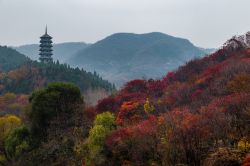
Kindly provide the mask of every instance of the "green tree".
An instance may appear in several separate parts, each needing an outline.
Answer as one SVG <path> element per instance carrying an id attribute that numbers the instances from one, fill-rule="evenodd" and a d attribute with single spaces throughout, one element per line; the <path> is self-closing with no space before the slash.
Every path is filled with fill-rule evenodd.
<path id="1" fill-rule="evenodd" d="M 87 142 L 87 146 L 88 150 L 85 159 L 87 165 L 99 165 L 104 163 L 105 162 L 105 158 L 103 154 L 102 153 L 104 150 L 104 143 L 105 139 L 110 132 L 114 129 L 115 125 L 115 118 L 113 114 L 109 112 L 104 112 L 104 113 L 97 115 L 96 119 L 95 117 L 94 125 L 91 129 L 89 133 L 89 136 Z"/>
<path id="2" fill-rule="evenodd" d="M 83 98 L 82 96 L 79 88 L 72 84 L 67 83 L 63 83 L 57 82 L 59 83 L 51 83 L 47 88 L 37 91 L 32 94 L 30 98 L 31 106 L 31 110 L 29 114 L 29 116 L 31 123 L 31 131 L 32 135 L 38 142 L 46 138 L 46 132 L 49 125 L 49 123 L 53 118 L 57 117 L 62 114 L 66 116 L 70 116 L 71 115 L 75 112 L 79 110 L 79 109 L 83 103 Z"/>
<path id="3" fill-rule="evenodd" d="M 20 156 L 24 151 L 29 149 L 30 139 L 30 133 L 28 129 L 24 126 L 17 128 L 12 131 L 11 132 L 8 136 L 5 142 L 5 150 L 8 158 L 15 158 Z"/>
<path id="4" fill-rule="evenodd" d="M 3 152 L 5 151 L 4 146 L 4 142 L 5 144 L 6 139 L 11 132 L 11 131 L 20 126 L 21 126 L 22 122 L 21 119 L 13 115 L 6 115 L 2 117 L 0 117 L 0 151 Z M 0 164 L 6 161 L 6 154 L 2 153 L 0 153 Z"/>
<path id="5" fill-rule="evenodd" d="M 113 114 L 109 112 L 104 112 L 104 113 L 97 115 L 94 122 L 94 126 L 100 125 L 104 127 L 107 130 L 112 130 L 114 128 L 115 118 Z"/>

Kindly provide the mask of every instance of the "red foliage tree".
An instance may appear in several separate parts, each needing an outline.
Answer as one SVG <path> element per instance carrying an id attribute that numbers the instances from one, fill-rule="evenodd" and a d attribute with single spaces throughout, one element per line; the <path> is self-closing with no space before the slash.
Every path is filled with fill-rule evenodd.
<path id="1" fill-rule="evenodd" d="M 250 166 L 250 154 L 247 154 L 243 161 L 242 166 Z"/>
<path id="2" fill-rule="evenodd" d="M 114 97 L 110 96 L 104 99 L 99 101 L 96 107 L 97 112 L 100 113 L 108 111 L 112 112 L 116 112 L 117 111 L 115 107 L 116 103 L 116 99 Z"/>
<path id="3" fill-rule="evenodd" d="M 194 100 L 194 99 L 202 94 L 203 90 L 199 89 L 198 89 L 191 94 L 191 99 Z"/>
<path id="4" fill-rule="evenodd" d="M 142 120 L 144 115 L 145 115 L 144 111 L 141 111 L 141 109 L 139 109 L 139 103 L 135 102 L 124 102 L 121 107 L 117 115 L 116 119 L 116 123 L 119 125 L 129 125 L 134 124 L 139 121 Z"/>
<path id="5" fill-rule="evenodd" d="M 121 91 L 124 93 L 128 93 L 139 92 L 145 92 L 147 91 L 147 87 L 146 83 L 148 83 L 144 80 L 139 80 L 140 79 L 136 80 L 133 80 L 127 83 Z"/>
<path id="6" fill-rule="evenodd" d="M 161 97 L 164 93 L 164 91 L 167 86 L 167 85 L 164 81 L 160 80 L 149 80 L 148 83 L 148 90 L 150 94 L 150 96 L 157 97 Z"/>
<path id="7" fill-rule="evenodd" d="M 108 136 L 106 140 L 106 144 L 108 148 L 112 153 L 112 161 L 115 162 L 110 165 L 121 165 L 124 161 L 128 161 L 136 165 L 147 165 L 148 162 L 147 160 L 153 159 L 151 160 L 156 160 L 157 146 L 160 142 L 157 138 L 156 140 L 157 130 L 157 118 L 153 116 L 152 116 L 148 119 L 143 121 L 137 124 L 138 125 L 131 126 L 124 128 L 119 129 L 113 132 Z M 146 160 L 145 160 L 146 157 L 148 159 Z"/>

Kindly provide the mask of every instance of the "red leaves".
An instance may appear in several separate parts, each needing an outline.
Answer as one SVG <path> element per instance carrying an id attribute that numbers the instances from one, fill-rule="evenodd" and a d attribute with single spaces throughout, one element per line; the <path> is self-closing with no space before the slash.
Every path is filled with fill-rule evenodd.
<path id="1" fill-rule="evenodd" d="M 199 89 L 197 90 L 191 94 L 191 98 L 192 100 L 201 95 L 203 91 L 204 90 Z"/>
<path id="2" fill-rule="evenodd" d="M 209 78 L 215 74 L 219 72 L 222 67 L 222 65 L 220 64 L 216 64 L 218 65 L 214 65 L 210 67 L 209 67 L 205 70 L 203 72 L 202 76 L 205 77 L 209 77 Z"/>
<path id="3" fill-rule="evenodd" d="M 114 97 L 110 96 L 104 99 L 99 101 L 97 105 L 96 109 L 98 113 L 106 112 L 107 111 L 114 112 L 116 111 L 115 108 L 116 101 Z"/>
<path id="4" fill-rule="evenodd" d="M 142 119 L 141 115 L 145 112 L 138 111 L 139 103 L 135 102 L 124 102 L 121 107 L 117 115 L 116 119 L 116 123 L 119 125 L 133 124 L 133 123 L 138 121 L 138 120 Z"/>
<path id="5" fill-rule="evenodd" d="M 118 92 L 116 96 L 100 102 L 98 107 L 106 109 L 110 107 L 117 111 L 116 116 L 116 122 L 119 128 L 107 138 L 106 143 L 114 155 L 119 161 L 123 157 L 127 160 L 127 156 L 135 161 L 141 160 L 143 162 L 144 157 L 140 154 L 151 154 L 148 152 L 156 152 L 156 157 L 160 146 L 170 151 L 169 154 L 174 153 L 179 162 L 191 164 L 190 160 L 194 160 L 198 166 L 202 159 L 208 155 L 210 149 L 217 147 L 216 143 L 225 144 L 224 146 L 231 146 L 227 142 L 233 142 L 239 140 L 242 136 L 246 136 L 248 117 L 250 96 L 248 93 L 248 84 L 249 80 L 248 76 L 240 77 L 234 80 L 233 78 L 240 73 L 250 74 L 250 66 L 246 60 L 249 56 L 244 54 L 244 51 L 234 53 L 222 49 L 213 54 L 202 59 L 197 59 L 190 62 L 176 71 L 168 73 L 162 80 L 134 80 L 126 84 L 122 90 Z M 143 104 L 148 97 L 157 110 L 153 114 L 157 116 L 149 117 L 143 110 Z M 232 85 L 233 91 L 229 91 L 227 84 L 233 80 Z M 161 140 L 165 145 L 161 144 Z"/>
<path id="6" fill-rule="evenodd" d="M 106 141 L 105 141 L 107 146 L 110 148 L 111 148 L 119 143 L 120 143 L 129 137 L 130 137 L 131 133 L 131 129 L 127 128 L 120 128 L 122 129 L 118 129 L 114 131 L 107 137 Z"/>
<path id="7" fill-rule="evenodd" d="M 151 135 L 156 132 L 157 126 L 157 118 L 154 116 L 150 116 L 149 119 L 143 121 L 133 127 L 134 135 L 141 136 L 143 137 L 147 135 Z"/>
<path id="8" fill-rule="evenodd" d="M 161 80 L 149 80 L 148 83 L 148 91 L 150 92 L 151 96 L 157 97 L 161 97 L 163 94 L 164 90 L 167 86 L 167 83 Z"/>
<path id="9" fill-rule="evenodd" d="M 144 80 L 133 80 L 129 82 L 128 82 L 122 90 L 123 93 L 139 92 L 141 92 L 141 93 L 146 91 L 147 90 L 146 85 L 146 81 Z"/>
<path id="10" fill-rule="evenodd" d="M 175 73 L 174 72 L 170 72 L 163 78 L 163 82 L 166 84 L 169 84 L 172 78 L 174 77 Z"/>
<path id="11" fill-rule="evenodd" d="M 250 166 L 250 154 L 247 154 L 243 161 L 242 166 Z"/>
<path id="12" fill-rule="evenodd" d="M 118 129 L 110 134 L 106 140 L 106 144 L 110 147 L 117 145 L 119 143 L 123 143 L 129 139 L 141 139 L 145 138 L 145 137 L 156 133 L 157 131 L 157 123 L 158 121 L 156 117 L 154 116 L 150 116 L 149 119 L 142 121 L 136 125 Z"/>
<path id="13" fill-rule="evenodd" d="M 237 94 L 234 94 L 226 96 L 222 98 L 223 102 L 223 106 L 228 110 L 226 111 L 239 111 L 244 109 L 249 104 L 250 96 L 249 94 L 245 93 L 241 93 Z"/>

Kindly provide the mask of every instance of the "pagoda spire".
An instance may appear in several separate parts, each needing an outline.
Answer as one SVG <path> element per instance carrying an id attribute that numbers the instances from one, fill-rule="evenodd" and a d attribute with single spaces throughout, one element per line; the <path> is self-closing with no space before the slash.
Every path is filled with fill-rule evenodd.
<path id="1" fill-rule="evenodd" d="M 45 34 L 47 34 L 47 23 L 46 25 Z"/>
<path id="2" fill-rule="evenodd" d="M 53 53 L 52 46 L 53 48 L 52 43 L 52 38 L 49 34 L 48 36 L 47 30 L 47 26 L 46 24 L 45 33 L 44 35 L 40 37 L 40 47 L 39 52 L 40 50 L 39 56 L 40 54 L 39 60 L 43 63 L 48 63 L 53 61 L 52 56 L 53 55 L 52 51 Z"/>

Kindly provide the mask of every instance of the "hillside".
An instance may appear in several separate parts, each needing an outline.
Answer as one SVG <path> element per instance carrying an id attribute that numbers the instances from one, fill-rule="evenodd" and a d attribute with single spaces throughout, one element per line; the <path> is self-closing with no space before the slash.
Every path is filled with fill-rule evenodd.
<path id="1" fill-rule="evenodd" d="M 29 57 L 28 59 L 25 55 L 21 54 L 15 50 L 12 49 L 5 46 L 0 46 L 0 71 L 8 71 L 12 69 L 14 69 L 25 63 L 29 61 Z"/>
<path id="2" fill-rule="evenodd" d="M 195 46 L 188 40 L 171 36 L 161 33 L 153 32 L 155 33 L 142 34 L 120 33 L 112 35 L 98 42 L 79 52 L 69 60 L 69 64 L 76 66 L 83 67 L 90 71 L 96 71 L 101 74 L 104 78 L 109 80 L 119 86 L 120 86 L 127 81 L 132 79 L 145 77 L 146 78 L 161 78 L 166 72 L 174 69 L 195 57 L 200 57 L 206 53 L 196 46 Z"/>
<path id="3" fill-rule="evenodd" d="M 53 44 L 53 56 L 54 60 L 59 60 L 60 63 L 66 63 L 68 59 L 79 51 L 89 46 L 90 45 L 83 42 L 69 42 L 65 43 Z M 38 53 L 39 47 L 39 45 L 37 44 L 33 44 L 29 45 L 24 45 L 16 47 L 12 47 L 15 49 L 19 52 L 27 56 L 33 60 L 38 60 L 39 56 L 38 57 L 39 51 Z"/>
<path id="4" fill-rule="evenodd" d="M 101 152 L 101 149 L 97 155 L 87 155 L 84 160 L 96 165 L 102 155 L 106 158 L 102 161 L 102 165 L 121 165 L 125 163 L 129 165 L 148 165 L 149 163 L 153 165 L 184 165 L 225 166 L 234 165 L 240 166 L 246 156 L 245 163 L 249 162 L 250 144 L 250 102 L 250 88 L 249 84 L 250 80 L 250 36 L 244 36 L 244 40 L 239 40 L 243 37 L 230 39 L 221 49 L 214 53 L 201 59 L 192 60 L 185 65 L 172 72 L 169 72 L 162 80 L 143 80 L 139 79 L 128 82 L 115 96 L 111 96 L 99 102 L 95 110 L 100 114 L 107 111 L 111 111 L 114 115 L 114 123 L 117 127 L 104 137 L 103 142 L 98 145 L 106 150 Z M 88 139 L 93 139 L 93 135 L 94 129 L 91 129 Z M 94 123 L 93 128 L 97 127 Z"/>
<path id="5" fill-rule="evenodd" d="M 96 104 L 97 101 L 111 93 L 115 88 L 112 84 L 107 81 L 102 79 L 97 73 L 91 73 L 79 68 L 74 69 L 64 64 L 55 63 L 46 65 L 31 60 L 27 57 L 13 49 L 8 47 L 0 47 L 0 93 L 3 99 L 0 100 L 0 114 L 3 115 L 10 113 L 13 114 L 20 114 L 21 111 L 27 103 L 28 99 L 27 95 L 33 91 L 42 88 L 46 86 L 52 82 L 70 82 L 75 84 L 80 87 L 83 94 L 86 98 L 85 99 L 86 104 L 91 105 Z"/>
<path id="6" fill-rule="evenodd" d="M 90 89 L 104 89 L 110 92 L 115 88 L 109 82 L 104 80 L 99 76 L 95 73 L 93 74 L 77 68 L 76 69 L 72 68 L 67 65 L 63 65 L 58 63 L 48 64 L 44 64 L 30 61 L 30 62 L 23 65 L 16 69 L 6 72 L 2 72 L 0 75 L 0 94 L 3 94 L 7 92 L 10 92 L 18 94 L 28 94 L 37 89 L 47 86 L 51 82 L 70 82 L 75 84 L 84 92 Z"/>

